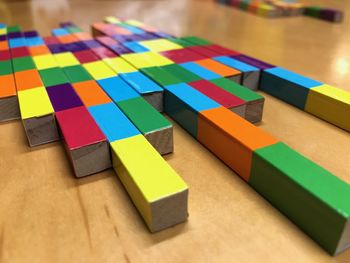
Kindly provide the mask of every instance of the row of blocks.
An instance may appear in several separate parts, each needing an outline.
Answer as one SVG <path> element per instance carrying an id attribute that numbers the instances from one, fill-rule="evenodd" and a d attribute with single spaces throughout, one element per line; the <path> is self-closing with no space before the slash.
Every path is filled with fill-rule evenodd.
<path id="1" fill-rule="evenodd" d="M 343 200 L 349 197 L 349 186 L 277 140 L 231 112 L 215 100 L 208 97 L 202 87 L 212 84 L 223 89 L 233 82 L 224 78 L 216 78 L 216 73 L 204 67 L 195 59 L 195 65 L 184 62 L 161 65 L 154 65 L 154 53 L 164 64 L 164 59 L 171 57 L 175 60 L 179 57 L 174 50 L 184 50 L 192 47 L 194 53 L 204 55 L 198 51 L 216 53 L 216 57 L 241 65 L 249 65 L 238 61 L 252 59 L 216 45 L 209 45 L 206 41 L 195 38 L 186 38 L 178 39 L 133 21 L 122 23 L 115 19 L 112 26 L 105 24 L 113 34 L 118 36 L 118 43 L 127 38 L 131 39 L 135 36 L 153 34 L 159 37 L 167 36 L 163 39 L 124 42 L 136 42 L 129 46 L 137 47 L 141 46 L 147 49 L 140 53 L 147 56 L 140 59 L 130 58 L 133 54 L 123 55 L 118 53 L 119 57 L 106 57 L 107 50 L 100 48 L 95 52 L 110 69 L 120 66 L 116 59 L 133 64 L 124 64 L 128 69 L 135 68 L 155 80 L 164 91 L 165 112 L 170 116 L 234 170 L 245 180 L 289 217 L 332 254 L 347 248 L 349 233 L 349 207 Z M 174 223 L 183 221 L 187 214 L 187 189 L 183 186 L 172 192 L 171 198 L 163 198 L 153 203 L 143 198 L 146 185 L 162 189 L 168 193 L 171 185 L 178 185 L 171 179 L 179 176 L 167 177 L 163 169 L 155 176 L 157 180 L 164 179 L 164 184 L 155 183 L 143 167 L 149 167 L 149 161 L 139 166 L 133 160 L 146 156 L 152 156 L 148 143 L 139 135 L 135 135 L 131 132 L 124 138 L 110 143 L 116 171 L 151 230 L 158 230 Z M 64 47 L 63 53 L 87 40 L 86 46 L 98 45 L 88 35 L 80 32 L 78 28 L 70 25 L 64 25 L 65 29 L 55 30 L 56 38 L 45 41 L 49 45 Z M 101 70 L 101 64 L 86 70 L 100 86 L 104 80 L 110 81 L 114 76 L 105 75 L 108 69 Z M 195 81 L 179 81 L 178 77 L 189 72 L 201 78 Z M 112 51 L 123 49 L 115 45 L 107 45 L 106 41 L 112 42 L 116 38 L 96 38 Z M 100 129 L 104 132 L 111 118 L 105 118 L 103 123 L 98 117 L 94 118 Z M 168 214 L 166 221 L 163 216 L 158 217 L 164 223 L 148 223 L 164 212 Z M 246 79 L 242 67 L 239 78 L 232 79 L 241 83 Z M 257 82 L 252 82 L 259 84 L 261 69 L 256 67 Z M 69 116 L 73 116 L 72 111 L 77 108 L 61 110 Z M 121 83 L 111 82 L 116 84 L 109 87 L 112 92 L 119 87 Z M 165 71 L 164 67 L 179 66 L 181 73 L 171 68 Z M 101 108 L 101 116 L 106 116 L 107 108 Z M 130 142 L 135 142 L 136 138 L 143 143 L 137 142 L 140 149 Z M 138 149 L 143 155 L 137 155 L 133 148 Z M 328 215 L 319 220 L 319 213 Z M 64 126 L 55 113 L 60 127 Z M 74 130 L 71 135 L 79 134 L 79 130 Z M 102 89 L 112 98 L 106 87 Z M 63 70 L 73 65 L 62 65 Z M 111 107 L 115 104 L 102 101 Z M 60 37 L 65 40 L 55 44 Z M 62 132 L 66 142 L 67 132 Z M 128 131 L 124 124 L 121 131 Z M 169 41 L 174 45 L 169 49 Z M 154 174 L 156 166 L 151 166 Z M 143 174 L 143 182 L 138 176 Z M 200 46 L 192 42 L 201 42 Z M 123 89 L 114 94 L 123 93 Z M 335 222 L 330 228 L 329 222 Z M 68 126 L 75 126 L 71 121 Z M 315 221 L 322 221 L 315 226 Z M 130 117 L 124 119 L 129 123 Z M 330 186 L 326 189 L 319 186 Z M 87 107 L 89 113 L 92 107 Z M 84 127 L 83 122 L 78 127 Z M 87 49 L 92 52 L 94 48 Z M 159 160 L 164 166 L 164 161 Z"/>
<path id="2" fill-rule="evenodd" d="M 216 0 L 216 2 L 227 5 L 258 15 L 271 18 L 287 16 L 292 16 L 304 14 L 304 15 L 316 18 L 327 21 L 332 22 L 338 23 L 343 21 L 344 15 L 342 11 L 330 8 L 323 8 L 319 6 L 309 6 L 303 3 L 277 0 L 262 1 L 260 0 Z"/>
<path id="3" fill-rule="evenodd" d="M 349 204 L 345 201 L 350 193 L 349 186 L 330 173 L 299 154 L 287 146 L 231 112 L 214 101 L 187 84 L 180 84 L 164 85 L 165 93 L 165 112 L 236 172 L 253 187 L 292 220 L 330 253 L 337 253 L 345 249 L 349 243 Z M 165 44 L 164 39 L 136 41 L 133 45 L 138 44 L 147 49 L 142 51 L 134 56 L 150 52 L 157 52 L 165 57 L 176 59 L 173 54 L 192 46 L 201 46 L 202 50 L 215 53 L 208 41 L 192 37 L 176 39 L 168 36 L 167 40 L 178 45 L 184 44 L 179 48 L 171 44 Z M 261 75 L 258 79 L 258 86 L 260 86 L 266 70 L 277 68 L 249 57 L 226 50 L 230 55 L 221 54 L 220 62 L 235 68 L 230 62 L 241 62 L 245 65 L 254 66 Z M 93 32 L 100 34 L 105 33 L 101 25 L 94 24 Z M 119 27 L 123 26 L 123 22 L 107 19 L 107 21 Z M 108 35 L 115 40 L 118 40 L 113 35 L 113 27 L 106 25 L 109 30 Z M 135 38 L 129 36 L 124 38 L 125 41 L 135 42 Z M 330 217 L 332 222 L 340 221 L 330 228 Z M 135 61 L 129 60 L 132 64 L 137 65 Z M 140 29 L 149 30 L 141 25 Z M 137 22 L 130 24 L 140 26 Z M 193 71 L 189 66 L 186 70 Z M 118 36 L 119 42 L 123 39 Z M 215 59 L 220 56 L 216 53 Z M 289 75 L 295 73 L 288 71 Z M 172 52 L 171 57 L 168 52 Z M 284 81 L 289 82 L 289 78 Z M 334 214 L 335 210 L 339 211 Z"/>

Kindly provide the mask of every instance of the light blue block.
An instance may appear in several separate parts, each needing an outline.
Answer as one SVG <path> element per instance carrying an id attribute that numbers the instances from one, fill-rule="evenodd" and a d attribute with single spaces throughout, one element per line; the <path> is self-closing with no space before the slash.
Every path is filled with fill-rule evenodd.
<path id="1" fill-rule="evenodd" d="M 111 142 L 123 139 L 140 134 L 139 130 L 135 127 L 119 108 L 113 103 L 106 103 L 108 104 L 103 104 L 90 107 L 88 109 L 90 113 L 100 128 L 107 138 L 108 141 Z"/>
<path id="2" fill-rule="evenodd" d="M 42 39 L 41 37 L 28 37 L 30 38 L 25 38 L 27 45 L 28 46 L 36 46 L 45 45 L 45 43 Z"/>
<path id="3" fill-rule="evenodd" d="M 141 73 L 139 72 L 131 72 L 129 73 L 124 73 L 120 74 L 121 77 L 141 95 L 149 93 L 158 92 L 162 92 L 163 90 L 160 86 L 150 79 Z"/>
<path id="4" fill-rule="evenodd" d="M 57 36 L 61 36 L 70 34 L 71 33 L 67 30 L 63 28 L 55 28 L 57 29 L 52 29 L 51 31 L 52 35 Z"/>
<path id="5" fill-rule="evenodd" d="M 118 26 L 122 27 L 130 31 L 135 34 L 141 34 L 145 33 L 145 31 L 141 29 L 130 25 L 122 24 L 118 24 Z"/>
<path id="6" fill-rule="evenodd" d="M 10 39 L 8 41 L 10 49 L 11 48 L 24 47 L 26 46 L 26 42 L 24 38 L 22 37 L 18 38 L 16 38 Z"/>
<path id="7" fill-rule="evenodd" d="M 132 41 L 128 42 L 123 42 L 122 44 L 127 48 L 137 53 L 149 51 L 149 49 L 141 45 L 138 42 Z"/>
<path id="8" fill-rule="evenodd" d="M 288 70 L 284 69 L 280 67 L 274 67 L 276 68 L 272 68 L 265 70 L 265 71 L 280 78 L 287 80 L 295 84 L 297 84 L 306 88 L 310 88 L 322 85 L 323 83 L 314 80 L 303 76 Z"/>
<path id="9" fill-rule="evenodd" d="M 219 78 L 221 78 L 221 76 L 199 65 L 193 62 L 189 62 L 180 64 L 179 65 L 197 75 L 206 80 L 211 80 Z"/>
<path id="10" fill-rule="evenodd" d="M 115 103 L 130 99 L 138 97 L 140 97 L 140 95 L 130 86 L 122 79 L 120 77 L 116 76 L 117 77 L 113 77 L 97 81 L 98 83 L 102 88 Z"/>
<path id="11" fill-rule="evenodd" d="M 226 56 L 219 56 L 221 57 L 217 57 L 213 58 L 214 60 L 232 68 L 236 69 L 244 73 L 247 72 L 256 71 L 260 71 L 258 70 L 260 69 L 255 67 L 240 61 Z"/>

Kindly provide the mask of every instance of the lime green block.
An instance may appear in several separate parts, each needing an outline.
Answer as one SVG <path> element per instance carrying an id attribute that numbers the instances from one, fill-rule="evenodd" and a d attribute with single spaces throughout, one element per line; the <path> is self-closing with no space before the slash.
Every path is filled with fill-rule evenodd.
<path id="1" fill-rule="evenodd" d="M 71 83 L 83 82 L 84 81 L 93 80 L 93 79 L 87 71 L 80 65 L 75 65 L 77 66 L 64 67 L 63 70 L 64 72 L 67 76 Z"/>
<path id="2" fill-rule="evenodd" d="M 201 80 L 201 77 L 200 77 L 180 66 L 176 64 L 173 64 L 165 66 L 159 67 L 164 70 L 178 79 L 185 83 Z"/>
<path id="3" fill-rule="evenodd" d="M 13 26 L 8 26 L 7 29 L 7 33 L 20 32 L 21 30 L 19 26 L 17 25 Z"/>
<path id="4" fill-rule="evenodd" d="M 175 84 L 183 82 L 168 72 L 164 70 L 159 67 L 151 67 L 149 68 L 145 68 L 141 69 L 141 72 L 148 76 L 150 78 L 157 83 L 162 86 L 165 86 Z"/>
<path id="5" fill-rule="evenodd" d="M 251 173 L 249 183 L 253 188 L 267 199 L 272 204 L 283 213 L 321 246 L 331 254 L 336 254 L 346 249 L 350 244 L 350 186 L 329 172 L 298 153 L 283 143 L 279 143 L 256 150 L 253 155 Z"/>
<path id="6" fill-rule="evenodd" d="M 45 86 L 46 87 L 53 86 L 66 83 L 70 83 L 69 82 L 61 68 L 50 68 L 48 69 L 38 71 Z"/>
<path id="7" fill-rule="evenodd" d="M 32 57 L 28 56 L 25 57 L 15 58 L 11 61 L 13 61 L 13 68 L 15 72 L 16 72 L 27 70 L 34 69 L 36 68 L 34 63 Z"/>

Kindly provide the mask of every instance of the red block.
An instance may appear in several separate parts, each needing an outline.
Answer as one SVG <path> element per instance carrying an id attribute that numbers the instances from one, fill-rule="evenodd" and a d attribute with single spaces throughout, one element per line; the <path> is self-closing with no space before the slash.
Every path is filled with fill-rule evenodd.
<path id="1" fill-rule="evenodd" d="M 193 47 L 188 47 L 190 50 L 208 58 L 216 57 L 218 56 L 222 56 L 221 54 L 209 49 L 205 46 L 191 46 Z"/>
<path id="2" fill-rule="evenodd" d="M 223 47 L 219 45 L 214 44 L 212 45 L 205 46 L 209 49 L 222 55 L 227 56 L 235 56 L 240 54 L 239 52 Z"/>
<path id="3" fill-rule="evenodd" d="M 11 49 L 12 58 L 18 58 L 27 56 L 31 56 L 31 55 L 27 47 L 17 47 L 19 48 L 15 48 Z"/>
<path id="4" fill-rule="evenodd" d="M 168 58 L 174 62 L 176 63 L 180 63 L 191 62 L 201 60 L 207 58 L 197 53 L 185 48 L 186 49 L 180 49 L 168 51 L 161 52 L 161 56 L 162 55 Z"/>
<path id="5" fill-rule="evenodd" d="M 78 59 L 81 64 L 92 62 L 100 60 L 92 51 L 88 50 L 82 50 L 84 51 L 73 52 L 74 56 Z"/>

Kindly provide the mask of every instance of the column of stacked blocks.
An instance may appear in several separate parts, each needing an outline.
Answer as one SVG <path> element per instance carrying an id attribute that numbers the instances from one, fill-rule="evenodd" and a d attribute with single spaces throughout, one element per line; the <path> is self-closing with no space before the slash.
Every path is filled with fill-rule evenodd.
<path id="1" fill-rule="evenodd" d="M 30 50 L 30 45 L 27 45 L 24 35 L 18 26 L 8 27 L 8 33 L 10 52 L 12 59 L 12 67 L 15 79 L 15 84 L 17 91 L 19 107 L 22 121 L 28 140 L 30 146 L 35 146 L 59 140 L 59 136 L 55 118 L 55 113 L 47 93 L 45 84 L 42 80 L 34 62 L 34 56 L 31 55 Z"/>
<path id="2" fill-rule="evenodd" d="M 188 187 L 185 183 L 140 133 L 130 120 L 124 115 L 122 111 L 107 95 L 98 83 L 106 79 L 95 79 L 99 75 L 95 72 L 91 73 L 82 66 L 79 73 L 71 68 L 80 65 L 79 61 L 72 55 L 71 50 L 82 48 L 88 50 L 82 43 L 77 42 L 74 35 L 66 34 L 60 36 L 45 38 L 46 43 L 53 43 L 48 46 L 54 53 L 53 57 L 60 68 L 72 82 L 72 89 L 80 98 L 85 107 L 79 107 L 90 114 L 108 140 L 112 153 L 114 168 L 144 220 L 151 231 L 158 231 L 184 221 L 188 217 L 187 204 Z M 122 98 L 133 92 L 131 88 L 121 82 L 114 83 L 109 88 L 111 92 Z M 73 136 L 81 135 L 76 129 L 74 133 L 66 129 L 62 134 L 69 133 Z M 109 69 L 98 73 L 108 72 L 108 78 L 113 77 Z M 71 110 L 65 112 L 68 118 L 72 114 Z M 94 163 L 94 159 L 89 161 Z M 65 44 L 61 42 L 70 42 Z"/>
<path id="3" fill-rule="evenodd" d="M 5 24 L 0 24 L 0 84 L 1 82 L 0 91 L 0 122 L 12 120 L 20 118 L 20 114 L 15 83 L 10 50 L 9 43 L 7 36 L 7 28 Z"/>
<path id="4" fill-rule="evenodd" d="M 70 34 L 67 29 L 65 35 L 57 38 L 70 38 L 73 42 L 69 44 L 70 46 L 65 45 L 60 47 L 69 49 L 71 45 L 82 46 L 85 52 L 90 52 L 90 57 L 94 57 L 95 61 L 82 64 L 84 68 L 91 75 L 118 106 L 157 150 L 162 154 L 166 154 L 173 151 L 173 127 L 171 123 L 146 101 L 143 95 L 137 92 L 140 90 L 144 91 L 152 89 L 156 87 L 158 91 L 156 93 L 161 94 L 161 105 L 163 105 L 163 89 L 150 80 L 145 77 L 139 72 L 131 72 L 121 73 L 127 79 L 134 84 L 135 90 L 119 76 L 117 71 L 114 66 L 119 64 L 119 59 L 115 53 L 110 51 L 94 40 L 87 34 L 83 32 Z M 134 73 L 140 74 L 141 77 L 136 76 Z M 129 78 L 130 73 L 134 76 Z M 65 29 L 60 29 L 61 33 Z"/>
<path id="5" fill-rule="evenodd" d="M 249 184 L 302 229 L 330 253 L 334 254 L 346 249 L 349 245 L 350 229 L 350 205 L 348 201 L 350 196 L 350 186 L 332 174 L 298 153 L 289 147 L 230 111 L 186 83 L 179 83 L 165 86 L 165 112 L 174 119 L 186 130 L 236 172 Z M 239 55 L 235 60 L 249 62 L 267 70 L 275 67 L 243 55 Z"/>
<path id="6" fill-rule="evenodd" d="M 93 26 L 94 32 L 105 33 L 111 37 L 98 37 L 96 39 L 108 47 L 118 45 L 129 46 L 132 42 L 134 47 L 137 45 L 143 48 L 136 49 L 142 51 L 131 54 L 123 54 L 120 56 L 139 70 L 162 86 L 178 83 L 185 82 L 214 100 L 219 103 L 252 122 L 257 122 L 261 120 L 262 116 L 264 99 L 263 97 L 235 83 L 234 81 L 248 83 L 257 86 L 259 73 L 258 69 L 245 65 L 250 71 L 243 72 L 220 63 L 208 56 L 208 54 L 203 55 L 194 51 L 189 47 L 184 47 L 167 39 L 157 39 L 149 40 L 149 34 L 145 33 L 133 35 L 129 35 L 123 38 L 117 34 L 109 24 L 95 23 Z M 211 45 L 212 51 L 217 58 L 226 57 L 222 54 L 238 54 L 235 52 L 221 47 L 217 45 Z M 141 39 L 146 35 L 148 40 L 143 40 L 138 42 L 134 39 Z M 234 60 L 231 58 L 227 57 L 228 60 Z M 115 28 L 119 29 L 116 25 Z"/>

